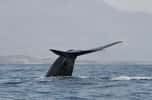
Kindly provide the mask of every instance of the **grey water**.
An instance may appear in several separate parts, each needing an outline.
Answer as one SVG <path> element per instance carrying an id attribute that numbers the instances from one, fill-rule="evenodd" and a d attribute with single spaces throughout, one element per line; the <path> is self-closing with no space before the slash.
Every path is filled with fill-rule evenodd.
<path id="1" fill-rule="evenodd" d="M 54 77 L 46 78 L 44 77 L 49 67 L 49 65 L 45 64 L 29 65 L 20 64 L 16 65 L 0 65 L 0 100 L 151 100 L 152 98 L 152 65 L 132 64 L 76 64 L 75 66 L 73 76 L 69 77 Z"/>

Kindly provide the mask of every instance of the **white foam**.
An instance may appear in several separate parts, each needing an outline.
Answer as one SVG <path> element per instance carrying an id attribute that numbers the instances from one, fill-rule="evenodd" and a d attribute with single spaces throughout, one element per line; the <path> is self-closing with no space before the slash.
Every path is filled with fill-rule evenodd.
<path id="1" fill-rule="evenodd" d="M 83 79 L 90 78 L 88 76 L 78 76 L 78 77 Z"/>
<path id="2" fill-rule="evenodd" d="M 120 76 L 116 77 L 112 77 L 111 81 L 112 80 L 152 80 L 152 77 L 147 77 L 135 76 Z"/>

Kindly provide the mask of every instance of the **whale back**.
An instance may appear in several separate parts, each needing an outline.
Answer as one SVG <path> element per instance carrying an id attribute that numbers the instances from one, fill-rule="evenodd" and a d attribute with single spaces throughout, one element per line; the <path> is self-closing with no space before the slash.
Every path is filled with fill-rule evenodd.
<path id="1" fill-rule="evenodd" d="M 72 76 L 73 68 L 74 68 L 75 58 L 69 57 L 59 56 L 61 57 L 58 57 L 54 63 L 52 65 L 48 71 L 46 75 L 46 77 L 53 76 Z"/>

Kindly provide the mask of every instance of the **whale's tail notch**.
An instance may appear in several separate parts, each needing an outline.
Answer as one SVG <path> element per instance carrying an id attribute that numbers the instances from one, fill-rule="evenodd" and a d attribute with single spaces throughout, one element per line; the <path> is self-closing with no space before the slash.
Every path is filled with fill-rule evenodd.
<path id="1" fill-rule="evenodd" d="M 68 57 L 71 56 L 75 56 L 76 57 L 82 55 L 91 53 L 103 50 L 104 49 L 112 46 L 117 44 L 122 43 L 122 41 L 119 41 L 115 42 L 108 44 L 104 46 L 99 47 L 88 50 L 73 50 L 63 51 L 52 49 L 49 50 L 56 54 L 60 56 Z"/>
<path id="2" fill-rule="evenodd" d="M 58 50 L 52 49 L 49 50 L 51 51 L 57 55 L 66 57 L 67 56 L 69 55 L 68 52 Z"/>

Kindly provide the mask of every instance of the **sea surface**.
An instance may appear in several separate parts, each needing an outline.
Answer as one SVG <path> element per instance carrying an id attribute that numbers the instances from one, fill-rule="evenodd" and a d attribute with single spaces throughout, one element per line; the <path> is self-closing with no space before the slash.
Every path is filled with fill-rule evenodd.
<path id="1" fill-rule="evenodd" d="M 0 65 L 0 100 L 152 100 L 152 65 L 136 64 L 76 64 L 74 69 L 73 76 L 71 77 L 52 77 L 48 78 L 44 77 L 50 65 L 45 64 L 29 65 L 20 64 L 18 65 Z"/>

